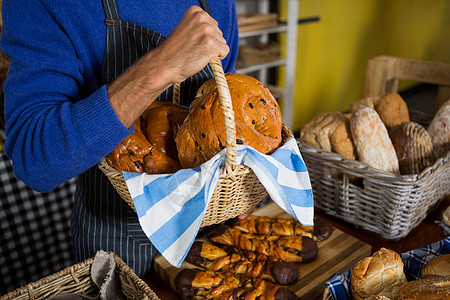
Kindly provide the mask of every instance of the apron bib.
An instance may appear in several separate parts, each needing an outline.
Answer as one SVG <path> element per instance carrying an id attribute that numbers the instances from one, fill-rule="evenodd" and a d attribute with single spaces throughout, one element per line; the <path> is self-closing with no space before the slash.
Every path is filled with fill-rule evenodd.
<path id="1" fill-rule="evenodd" d="M 122 258 L 125 262 L 139 276 L 146 274 L 151 268 L 153 257 L 159 253 L 150 242 L 141 228 L 136 214 L 119 195 L 110 183 L 107 177 L 97 167 L 95 166 L 78 176 L 72 215 L 72 234 L 76 261 L 82 261 L 95 255 L 97 250 L 112 251 Z M 165 37 L 157 32 L 126 21 L 120 20 L 115 0 L 103 0 L 103 5 L 106 17 L 107 33 L 105 55 L 102 73 L 103 84 L 109 84 L 114 80 L 125 70 L 141 57 L 162 43 Z M 209 65 L 202 70 L 180 84 L 181 105 L 188 106 L 194 98 L 199 87 L 207 80 L 214 76 Z M 159 96 L 155 101 L 172 101 L 172 86 Z M 206 0 L 200 0 L 203 9 L 210 13 Z"/>

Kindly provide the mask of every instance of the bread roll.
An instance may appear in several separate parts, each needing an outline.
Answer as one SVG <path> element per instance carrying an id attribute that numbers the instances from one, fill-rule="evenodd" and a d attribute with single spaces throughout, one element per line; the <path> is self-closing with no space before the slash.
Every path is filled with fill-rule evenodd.
<path id="1" fill-rule="evenodd" d="M 180 106 L 169 102 L 160 102 L 154 101 L 134 124 L 135 129 L 133 133 L 122 141 L 113 152 L 105 157 L 106 162 L 118 171 L 122 171 L 153 174 L 173 173 L 181 169 L 175 143 L 175 135 L 188 113 L 188 111 Z"/>
<path id="2" fill-rule="evenodd" d="M 356 147 L 358 157 L 360 161 L 377 169 L 399 175 L 399 165 L 396 152 L 390 138 L 386 127 L 375 110 L 371 108 L 365 107 L 353 113 L 350 119 L 350 125 L 353 141 Z"/>
<path id="3" fill-rule="evenodd" d="M 326 113 L 322 113 L 317 115 L 306 124 L 302 129 L 300 133 L 300 140 L 304 143 L 321 150 L 337 153 L 349 159 L 357 159 L 356 150 L 351 137 L 350 124 L 349 119 L 339 112 L 328 112 Z"/>
<path id="4" fill-rule="evenodd" d="M 375 105 L 375 109 L 378 114 L 385 125 L 388 129 L 392 128 L 404 122 L 410 122 L 409 110 L 406 103 L 400 95 L 395 92 L 382 95 L 376 102 Z"/>
<path id="5" fill-rule="evenodd" d="M 376 101 L 380 99 L 380 96 L 373 96 L 371 97 L 367 97 L 359 99 L 350 103 L 350 113 L 352 113 L 362 108 L 367 107 L 375 109 L 375 105 Z"/>
<path id="6" fill-rule="evenodd" d="M 400 293 L 400 287 L 407 281 L 403 269 L 404 265 L 399 255 L 394 251 L 385 248 L 381 248 L 370 257 L 367 257 L 358 262 L 352 270 L 351 279 L 352 291 L 354 299 L 358 300 L 367 298 L 372 296 L 384 296 L 394 300 L 399 299 Z"/>
<path id="7" fill-rule="evenodd" d="M 414 280 L 404 284 L 401 288 L 401 300 L 450 300 L 450 276 L 431 276 L 431 275 L 422 279 Z"/>
<path id="8" fill-rule="evenodd" d="M 397 157 L 399 161 L 400 172 L 402 175 L 413 174 L 418 174 L 423 170 L 433 164 L 435 160 L 433 151 L 433 147 L 430 136 L 424 127 L 417 123 L 413 122 L 405 122 L 392 128 L 389 133 L 391 140 L 396 151 Z"/>
<path id="9" fill-rule="evenodd" d="M 398 125 L 404 122 L 410 122 L 409 110 L 406 103 L 402 97 L 396 92 L 388 93 L 382 95 L 363 98 L 353 102 L 350 105 L 350 112 L 352 113 L 362 108 L 366 107 L 373 108 L 379 115 L 385 126 L 389 129 Z"/>
<path id="10" fill-rule="evenodd" d="M 450 254 L 445 254 L 436 257 L 432 259 L 426 264 L 421 273 L 422 277 L 431 276 L 429 275 L 446 276 L 450 276 Z"/>
<path id="11" fill-rule="evenodd" d="M 445 225 L 450 227 L 450 205 L 443 211 L 442 216 L 442 221 L 443 221 Z"/>
<path id="12" fill-rule="evenodd" d="M 450 150 L 450 98 L 441 106 L 432 120 L 428 128 L 428 132 L 431 138 L 433 145 L 436 158 L 445 157 Z"/>
<path id="13" fill-rule="evenodd" d="M 282 141 L 282 120 L 281 111 L 277 102 L 269 90 L 254 78 L 241 74 L 227 72 L 226 77 L 231 97 L 235 119 L 237 143 L 248 145 L 260 152 L 266 154 L 270 154 L 278 148 Z M 189 114 L 177 134 L 176 141 L 178 153 L 181 164 L 184 168 L 190 168 L 198 166 L 208 160 L 223 149 L 226 144 L 225 128 L 223 114 L 220 104 L 219 95 L 214 78 L 203 84 L 199 89 L 196 97 L 190 106 Z"/>

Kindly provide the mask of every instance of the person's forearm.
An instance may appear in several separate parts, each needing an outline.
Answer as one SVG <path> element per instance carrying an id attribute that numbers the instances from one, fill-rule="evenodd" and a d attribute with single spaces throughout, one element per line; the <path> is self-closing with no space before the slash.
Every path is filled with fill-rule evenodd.
<path id="1" fill-rule="evenodd" d="M 169 71 L 161 65 L 161 61 L 157 58 L 159 49 L 155 49 L 142 58 L 114 81 L 106 88 L 111 105 L 117 116 L 128 129 L 134 122 L 154 100 L 172 84 L 169 78 L 166 74 Z"/>
<path id="2" fill-rule="evenodd" d="M 180 82 L 202 70 L 212 58 L 224 59 L 229 52 L 229 48 L 215 20 L 198 6 L 193 6 L 188 9 L 180 22 L 172 31 L 166 40 L 159 46 L 148 53 L 108 86 L 107 92 L 112 107 L 121 121 L 126 127 L 130 127 L 133 123 L 156 98 L 166 89 L 176 82 Z"/>

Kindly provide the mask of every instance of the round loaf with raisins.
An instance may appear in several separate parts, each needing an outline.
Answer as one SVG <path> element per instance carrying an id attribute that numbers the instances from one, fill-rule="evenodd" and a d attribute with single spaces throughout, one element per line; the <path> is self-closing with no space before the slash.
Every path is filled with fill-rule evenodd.
<path id="1" fill-rule="evenodd" d="M 233 107 L 236 130 L 236 143 L 248 145 L 262 153 L 270 154 L 278 148 L 282 141 L 282 119 L 280 107 L 268 88 L 256 79 L 246 75 L 234 73 L 225 73 Z M 190 106 L 189 113 L 179 130 L 175 138 L 180 162 L 183 168 L 191 168 L 196 167 L 207 161 L 220 151 L 225 148 L 226 140 L 224 119 L 220 103 L 219 94 L 214 77 L 203 84 L 199 89 L 196 97 Z"/>

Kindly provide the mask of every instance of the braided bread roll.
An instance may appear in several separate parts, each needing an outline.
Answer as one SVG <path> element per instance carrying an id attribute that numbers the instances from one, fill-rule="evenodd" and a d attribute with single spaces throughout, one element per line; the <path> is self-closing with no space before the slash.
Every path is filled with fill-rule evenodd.
<path id="1" fill-rule="evenodd" d="M 262 278 L 276 284 L 285 285 L 290 285 L 297 281 L 299 275 L 298 268 L 292 263 L 280 261 L 275 262 L 268 259 L 268 257 L 261 254 L 257 254 L 253 252 L 244 252 L 234 248 L 229 248 L 225 255 L 218 257 L 216 254 L 226 252 L 219 247 L 205 242 L 195 241 L 187 255 L 185 260 L 199 267 L 214 271 L 229 272 L 236 274 L 244 274 L 251 279 Z"/>
<path id="2" fill-rule="evenodd" d="M 201 296 L 205 299 L 216 299 L 226 292 L 231 291 L 241 286 L 244 281 L 242 278 L 230 273 L 220 272 L 216 272 L 208 270 L 192 269 L 184 269 L 179 272 L 175 278 L 175 284 L 176 290 L 184 296 L 188 297 Z"/>
<path id="3" fill-rule="evenodd" d="M 332 234 L 334 227 L 329 223 L 323 220 L 315 218 L 314 222 L 314 226 L 304 226 L 298 221 L 294 219 L 275 218 L 255 216 L 256 215 L 250 215 L 242 220 L 237 218 L 232 221 L 232 226 L 237 229 L 245 233 L 264 235 L 293 236 L 303 236 L 311 238 L 317 241 L 317 240 L 322 241 L 326 239 Z"/>
<path id="4" fill-rule="evenodd" d="M 284 287 L 274 284 L 262 279 L 258 279 L 254 284 L 248 282 L 245 276 L 237 276 L 229 272 L 215 272 L 207 270 L 191 269 L 184 269 L 177 274 L 175 281 L 175 286 L 177 291 L 185 297 L 201 296 L 205 299 L 211 299 L 220 300 L 233 299 L 254 300 L 258 299 L 273 300 L 293 300 L 298 298 L 291 291 Z"/>
<path id="5" fill-rule="evenodd" d="M 298 236 L 306 236 L 312 238 L 314 237 L 313 232 L 313 226 L 304 226 L 299 222 L 295 220 L 289 219 L 275 218 L 265 217 L 261 217 L 253 215 L 250 215 L 244 219 L 235 219 L 233 223 L 233 227 L 243 232 L 254 234 L 270 235 L 289 236 L 295 235 Z"/>
<path id="6" fill-rule="evenodd" d="M 252 251 L 267 256 L 273 261 L 281 260 L 289 262 L 308 262 L 314 260 L 318 253 L 318 247 L 316 242 L 312 238 L 301 236 L 285 236 L 259 235 L 255 235 L 243 233 L 236 229 L 225 226 L 222 226 L 212 231 L 208 234 L 208 238 L 212 241 L 221 244 L 235 247 L 247 251 Z"/>
<path id="7" fill-rule="evenodd" d="M 262 153 L 269 154 L 276 150 L 282 142 L 282 120 L 281 111 L 277 102 L 269 90 L 256 79 L 246 75 L 234 73 L 226 73 L 226 77 L 231 97 L 234 113 L 236 129 L 236 143 L 250 146 Z M 218 92 L 214 77 L 206 82 L 199 88 L 196 98 L 190 105 L 189 114 L 178 132 L 176 138 L 179 159 L 183 168 L 193 168 L 207 161 L 224 148 L 226 144 L 225 125 Z"/>

